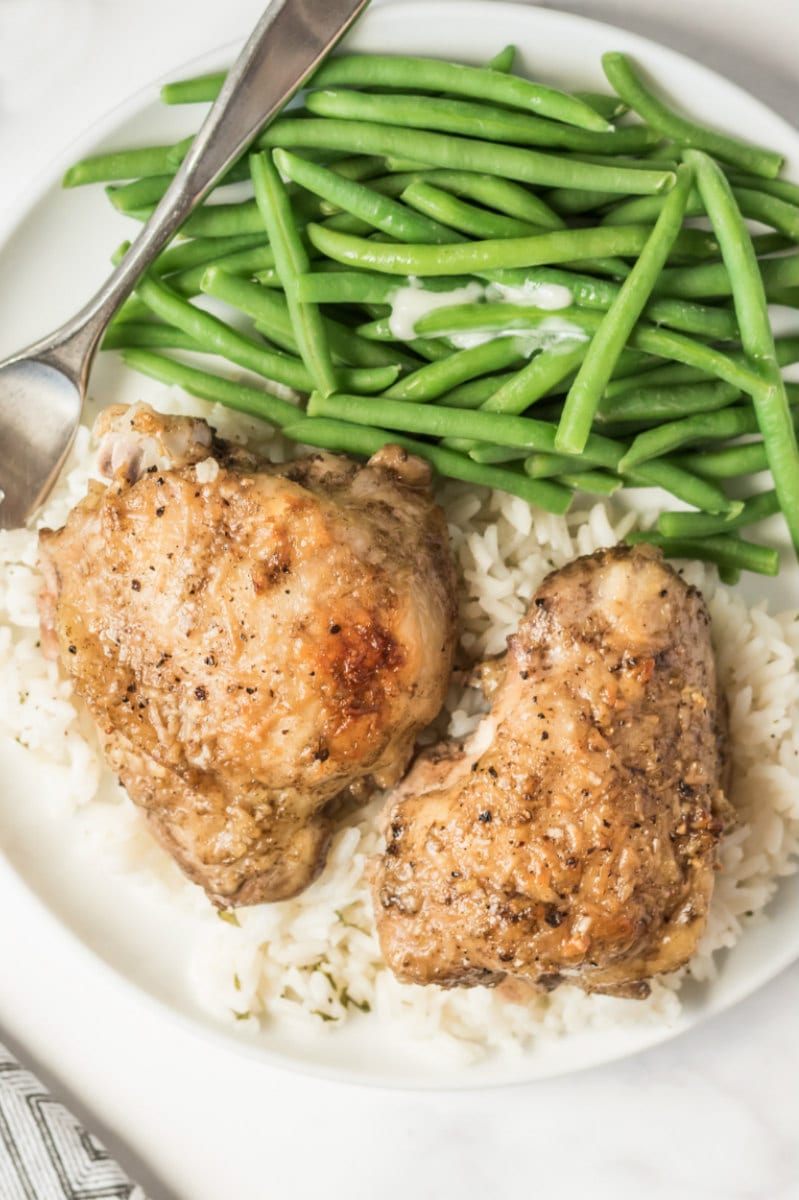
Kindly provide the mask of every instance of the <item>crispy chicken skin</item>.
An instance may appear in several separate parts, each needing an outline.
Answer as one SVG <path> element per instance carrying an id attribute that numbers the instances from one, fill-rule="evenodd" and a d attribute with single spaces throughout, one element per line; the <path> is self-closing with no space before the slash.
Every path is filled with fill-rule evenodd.
<path id="1" fill-rule="evenodd" d="M 466 745 L 443 745 L 421 757 L 386 804 L 386 850 L 373 867 L 372 885 L 380 940 L 386 961 L 401 981 L 449 986 L 495 985 L 510 975 L 547 990 L 566 980 L 589 992 L 645 997 L 651 976 L 677 969 L 689 959 L 704 928 L 713 885 L 717 843 L 729 810 L 723 792 L 724 734 L 705 604 L 651 547 L 605 549 L 547 576 L 507 650 L 504 677 L 494 693 L 492 710 Z"/>
<path id="2" fill-rule="evenodd" d="M 455 576 L 443 513 L 432 500 L 428 465 L 389 445 L 363 466 L 338 456 L 318 454 L 276 467 L 216 438 L 205 421 L 161 416 L 145 406 L 117 407 L 104 413 L 98 424 L 101 469 L 114 478 L 108 487 L 96 481 L 60 531 L 42 531 L 40 542 L 46 584 L 42 600 L 42 629 L 97 723 L 105 754 L 133 800 L 145 809 L 152 829 L 187 874 L 221 907 L 287 898 L 308 885 L 322 867 L 335 809 L 344 796 L 363 798 L 370 787 L 395 784 L 408 765 L 417 732 L 438 713 L 446 691 L 456 640 Z"/>

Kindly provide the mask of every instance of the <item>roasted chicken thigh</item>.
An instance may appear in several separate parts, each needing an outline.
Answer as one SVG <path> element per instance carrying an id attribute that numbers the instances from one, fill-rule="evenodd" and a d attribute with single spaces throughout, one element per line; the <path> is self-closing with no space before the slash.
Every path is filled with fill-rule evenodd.
<path id="1" fill-rule="evenodd" d="M 373 890 L 381 945 L 388 964 L 402 981 L 450 986 L 494 985 L 513 975 L 547 990 L 566 980 L 590 992 L 646 996 L 650 977 L 677 969 L 689 959 L 704 928 L 713 885 L 718 840 L 729 811 L 724 795 L 724 732 L 709 633 L 709 617 L 701 596 L 660 559 L 660 552 L 643 546 L 600 551 L 551 574 L 542 584 L 509 647 L 491 710 L 467 744 L 441 746 L 421 757 L 386 805 L 386 850 L 373 869 Z"/>
<path id="2" fill-rule="evenodd" d="M 456 640 L 455 576 L 443 513 L 433 501 L 428 466 L 395 446 L 387 446 L 365 465 L 325 453 L 275 466 L 217 439 L 205 421 L 161 416 L 145 406 L 118 407 L 100 417 L 101 467 L 111 483 L 95 482 L 59 531 L 42 531 L 40 542 L 46 585 L 42 600 L 42 631 L 96 721 L 106 756 L 133 800 L 144 808 L 152 829 L 190 877 L 221 907 L 290 897 L 311 882 L 322 865 L 336 807 L 343 797 L 363 798 L 369 787 L 395 784 L 407 767 L 418 731 L 437 715 L 446 692 Z"/>

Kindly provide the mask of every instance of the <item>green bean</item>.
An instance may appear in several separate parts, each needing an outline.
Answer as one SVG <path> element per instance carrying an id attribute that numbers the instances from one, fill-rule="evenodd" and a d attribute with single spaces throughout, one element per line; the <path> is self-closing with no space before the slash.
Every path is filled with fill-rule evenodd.
<path id="1" fill-rule="evenodd" d="M 382 425 L 408 432 L 447 438 L 464 438 L 476 441 L 551 452 L 554 448 L 556 429 L 552 424 L 530 418 L 446 408 L 440 405 L 419 405 L 377 397 L 341 396 L 322 397 L 314 394 L 309 402 L 309 416 L 328 416 L 358 423 L 370 424 L 379 418 Z M 698 497 L 700 506 L 712 512 L 738 512 L 740 504 L 728 500 L 719 489 L 671 464 L 647 463 L 630 474 L 629 478 L 664 487 L 692 504 Z M 615 470 L 625 451 L 624 445 L 607 438 L 591 434 L 586 445 L 583 466 L 597 465 Z"/>
<path id="2" fill-rule="evenodd" d="M 597 188 L 558 187 L 546 192 L 544 199 L 558 214 L 579 215 L 602 208 L 617 199 L 617 193 Z"/>
<path id="3" fill-rule="evenodd" d="M 391 174 L 382 174 L 369 180 L 368 182 L 370 189 L 380 194 L 394 198 L 398 197 L 410 183 L 426 177 L 432 170 L 423 164 L 416 170 Z M 331 203 L 331 211 L 333 207 Z"/>
<path id="4" fill-rule="evenodd" d="M 293 333 L 302 359 L 317 389 L 326 395 L 337 390 L 337 376 L 333 365 L 322 316 L 317 306 L 299 300 L 296 284 L 296 278 L 310 270 L 309 256 L 299 236 L 286 189 L 270 156 L 260 153 L 251 157 L 250 164 L 256 199 L 274 255 L 276 269 L 282 282 Z"/>
<path id="5" fill-rule="evenodd" d="M 732 186 L 754 189 L 779 198 L 793 205 L 799 205 L 799 185 L 783 179 L 767 179 L 749 174 L 738 173 L 728 168 L 725 171 Z"/>
<path id="6" fill-rule="evenodd" d="M 180 386 L 193 395 L 260 418 L 278 426 L 288 423 L 296 424 L 301 415 L 294 405 L 285 400 L 250 386 L 244 385 L 186 365 L 168 357 L 143 350 L 124 350 L 122 356 L 125 363 L 141 373 L 167 384 Z"/>
<path id="7" fill-rule="evenodd" d="M 425 339 L 412 339 L 404 343 L 422 358 L 430 362 L 440 361 L 448 357 L 452 352 L 452 348 L 446 341 L 430 338 Z"/>
<path id="8" fill-rule="evenodd" d="M 445 359 L 425 365 L 390 387 L 384 394 L 387 398 L 422 403 L 437 399 L 458 385 L 478 377 L 519 364 L 525 360 L 525 347 L 513 338 L 501 338 L 484 344 L 455 352 Z"/>
<path id="9" fill-rule="evenodd" d="M 723 565 L 717 564 L 717 572 L 719 581 L 730 587 L 736 587 L 740 581 L 742 573 L 740 568 L 727 565 Z"/>
<path id="10" fill-rule="evenodd" d="M 461 332 L 494 333 L 501 337 L 508 330 L 529 331 L 539 330 L 543 324 L 542 336 L 558 344 L 563 340 L 585 339 L 584 327 L 594 328 L 598 321 L 596 315 L 573 307 L 557 309 L 538 308 L 531 304 L 516 304 L 508 302 L 472 302 L 439 307 L 427 312 L 416 321 L 414 328 L 417 335 L 445 336 Z"/>
<path id="11" fill-rule="evenodd" d="M 707 374 L 729 382 L 750 395 L 767 393 L 770 385 L 746 364 L 742 356 L 731 356 L 680 334 L 639 323 L 629 338 L 629 347 L 662 358 L 670 358 L 701 370 Z M 581 330 L 595 333 L 604 318 L 592 311 L 574 308 L 560 310 L 555 314 L 525 306 L 480 304 L 476 305 L 460 305 L 437 309 L 426 314 L 416 322 L 416 333 L 441 335 L 448 331 L 485 330 L 492 328 L 532 328 L 543 318 L 556 316 Z"/>
<path id="12" fill-rule="evenodd" d="M 647 148 L 637 157 L 632 157 L 628 155 L 588 154 L 581 154 L 577 156 L 583 161 L 603 165 L 613 165 L 628 166 L 633 169 L 648 170 L 653 168 L 675 172 L 680 161 L 679 156 L 663 157 L 664 153 L 660 146 Z"/>
<path id="13" fill-rule="evenodd" d="M 653 285 L 665 263 L 682 225 L 682 219 L 693 182 L 693 170 L 679 168 L 676 183 L 633 269 L 594 335 L 564 404 L 556 441 L 557 450 L 564 453 L 577 453 L 582 451 L 604 390 L 611 377 L 616 360 L 627 342 L 650 297 Z"/>
<path id="14" fill-rule="evenodd" d="M 720 488 L 677 462 L 663 460 L 647 463 L 625 475 L 624 479 L 630 486 L 659 487 L 688 504 L 711 513 L 728 515 L 741 509 L 740 503 L 729 501 Z M 548 452 L 538 452 L 525 459 L 524 470 L 534 478 L 561 477 L 586 470 L 585 459 Z M 609 471 L 614 472 L 624 452 L 624 445 L 605 438 L 593 438 L 592 456 Z"/>
<path id="15" fill-rule="evenodd" d="M 312 147 L 308 147 L 305 152 L 305 157 L 313 160 L 323 161 L 331 168 L 334 162 L 343 160 L 353 156 L 344 151 L 334 150 L 330 151 Z M 176 143 L 172 146 L 167 157 L 172 170 L 176 171 L 183 161 L 194 142 L 196 136 L 192 135 Z M 259 146 L 257 139 L 251 146 L 251 151 L 270 147 Z M 241 161 L 247 161 L 247 156 Z"/>
<path id="16" fill-rule="evenodd" d="M 698 367 L 679 362 L 659 363 L 653 358 L 642 371 L 611 380 L 606 387 L 602 401 L 610 401 L 621 395 L 634 391 L 657 387 L 669 388 L 694 383 L 703 383 L 712 379 L 712 373 Z M 734 355 L 728 356 L 734 360 Z"/>
<path id="17" fill-rule="evenodd" d="M 368 237 L 372 235 L 374 229 L 368 223 L 347 212 L 340 212 L 325 219 L 324 223 L 328 228 L 360 236 Z"/>
<path id="18" fill-rule="evenodd" d="M 712 513 L 738 514 L 742 506 L 741 502 L 729 500 L 720 488 L 698 475 L 691 472 L 681 464 L 665 460 L 660 460 L 646 463 L 624 474 L 625 481 L 634 486 L 659 487 L 694 507 Z"/>
<path id="19" fill-rule="evenodd" d="M 563 220 L 539 197 L 518 183 L 497 176 L 454 170 L 441 169 L 425 172 L 425 181 L 464 198 L 478 202 L 488 208 L 529 223 L 549 229 L 565 228 Z"/>
<path id="20" fill-rule="evenodd" d="M 357 155 L 328 163 L 328 168 L 344 178 L 359 182 L 383 175 L 385 168 L 385 159 L 381 156 Z"/>
<path id="21" fill-rule="evenodd" d="M 134 214 L 143 208 L 153 205 L 161 199 L 174 178 L 174 172 L 170 174 L 143 177 L 121 185 L 110 185 L 105 188 L 106 195 L 117 210 L 126 214 Z M 240 159 L 230 167 L 213 189 L 214 193 L 233 184 L 249 180 L 249 171 L 246 159 Z"/>
<path id="22" fill-rule="evenodd" d="M 300 299 L 322 304 L 391 303 L 399 288 L 412 285 L 407 281 L 401 281 L 371 272 L 356 272 L 342 271 L 326 273 L 314 272 L 299 277 L 297 283 Z M 428 286 L 425 280 L 421 287 Z"/>
<path id="23" fill-rule="evenodd" d="M 661 547 L 666 557 L 696 559 L 713 562 L 721 568 L 737 568 L 771 576 L 779 572 L 779 556 L 776 550 L 729 536 L 721 536 L 692 539 L 669 539 L 653 531 L 641 531 L 627 536 L 628 545 L 644 542 Z"/>
<path id="24" fill-rule="evenodd" d="M 130 180 L 145 176 L 163 176 L 172 172 L 169 156 L 174 147 L 164 145 L 95 155 L 81 160 L 69 167 L 62 180 L 62 187 L 69 188 L 97 182 L 121 180 Z"/>
<path id="25" fill-rule="evenodd" d="M 744 356 L 735 353 L 726 354 L 714 348 L 692 340 L 681 334 L 661 329 L 650 329 L 640 325 L 633 333 L 629 342 L 630 346 L 661 358 L 675 360 L 675 369 L 673 377 L 677 377 L 676 367 L 681 364 L 685 368 L 696 368 L 695 377 L 702 371 L 702 378 L 715 377 L 730 383 L 749 395 L 764 394 L 768 389 L 762 378 L 747 365 Z M 689 382 L 688 371 L 684 370 L 679 381 Z M 665 373 L 666 368 L 662 368 L 661 374 Z"/>
<path id="26" fill-rule="evenodd" d="M 755 524 L 780 512 L 780 506 L 776 491 L 769 490 L 750 497 L 746 500 L 740 513 L 736 517 L 714 516 L 709 514 L 694 512 L 667 512 L 660 515 L 658 522 L 658 529 L 665 537 L 674 538 L 702 537 L 732 532 L 737 529 Z"/>
<path id="27" fill-rule="evenodd" d="M 548 267 L 540 267 L 529 270 L 510 270 L 491 273 L 492 281 L 523 289 L 536 284 L 551 284 L 567 288 L 572 294 L 573 302 L 579 306 L 606 311 L 618 297 L 621 285 L 611 281 L 567 270 Z M 728 311 L 665 296 L 650 299 L 644 309 L 643 315 L 649 321 L 709 338 L 723 340 L 735 337 L 738 331 L 734 315 Z"/>
<path id="28" fill-rule="evenodd" d="M 376 453 L 388 442 L 396 444 L 426 460 L 442 475 L 487 487 L 494 488 L 519 496 L 530 504 L 553 512 L 564 513 L 571 503 L 571 493 L 558 485 L 534 481 L 519 473 L 488 465 L 478 464 L 466 457 L 441 447 L 363 424 L 350 424 L 342 420 L 308 418 L 293 427 L 287 426 L 284 430 L 285 435 L 308 444 L 339 451 L 369 455 Z"/>
<path id="29" fill-rule="evenodd" d="M 774 232 L 769 232 L 750 235 L 755 254 L 759 257 L 781 253 L 786 250 L 792 250 L 796 248 L 793 240 L 780 233 Z"/>
<path id="30" fill-rule="evenodd" d="M 165 85 L 161 88 L 160 97 L 163 103 L 171 105 L 200 102 L 211 102 L 215 100 L 225 80 L 227 72 L 223 71 L 195 77 L 181 81 L 172 82 Z"/>
<path id="31" fill-rule="evenodd" d="M 644 462 L 667 455 L 684 446 L 706 441 L 721 441 L 757 431 L 757 418 L 752 408 L 736 407 L 708 413 L 699 413 L 683 419 L 669 422 L 638 434 L 618 466 L 622 472 L 632 469 Z"/>
<path id="32" fill-rule="evenodd" d="M 659 141 L 659 135 L 642 125 L 624 127 L 607 132 L 593 132 L 483 103 L 405 94 L 378 95 L 359 92 L 351 89 L 312 91 L 306 98 L 306 108 L 314 115 L 331 118 L 368 121 L 398 127 L 437 131 L 499 142 L 588 152 L 628 154 L 641 151 Z"/>
<path id="33" fill-rule="evenodd" d="M 555 432 L 553 426 L 530 418 L 514 417 L 456 409 L 449 409 L 439 405 L 422 405 L 381 397 L 369 398 L 339 394 L 332 397 L 324 397 L 314 394 L 309 402 L 308 416 L 326 416 L 369 425 L 379 418 L 383 426 L 405 432 L 437 437 L 463 437 L 480 441 L 534 449 L 551 449 Z"/>
<path id="34" fill-rule="evenodd" d="M 273 269 L 274 251 L 267 243 L 259 246 L 225 255 L 217 255 L 210 261 L 212 265 L 231 275 L 250 275 L 265 268 Z M 209 266 L 208 260 L 186 270 L 174 273 L 168 277 L 168 283 L 171 288 L 183 295 L 191 296 L 199 294 L 203 277 Z"/>
<path id="35" fill-rule="evenodd" d="M 789 237 L 795 241 L 799 241 L 799 206 L 762 192 L 746 188 L 736 187 L 732 190 L 741 212 L 747 218 L 765 224 Z M 646 196 L 623 202 L 617 205 L 602 217 L 601 224 L 606 225 L 644 223 L 655 220 L 663 206 L 664 196 Z M 685 215 L 691 217 L 704 215 L 704 207 L 698 192 L 693 192 L 689 199 Z"/>
<path id="36" fill-rule="evenodd" d="M 447 406 L 469 409 L 480 408 L 491 395 L 505 383 L 514 378 L 519 373 L 514 371 L 479 378 L 458 386 L 445 394 L 439 400 Z"/>
<path id="37" fill-rule="evenodd" d="M 147 274 L 137 284 L 136 293 L 158 317 L 185 332 L 209 353 L 215 353 L 266 378 L 301 391 L 312 391 L 312 382 L 304 364 L 298 359 L 271 351 L 225 325 L 221 320 L 189 303 L 156 279 L 152 274 Z"/>
<path id="38" fill-rule="evenodd" d="M 752 393 L 754 405 L 776 488 L 795 549 L 799 554 L 799 449 L 784 384 L 781 375 L 762 282 L 750 236 L 725 177 L 712 159 L 698 151 L 686 151 L 685 155 L 695 168 L 697 183 L 731 278 L 733 299 L 744 351 L 768 381 L 769 390 Z"/>
<path id="39" fill-rule="evenodd" d="M 206 269 L 201 281 L 201 291 L 231 305 L 253 319 L 272 339 L 276 333 L 280 345 L 296 355 L 297 343 L 287 301 L 279 293 L 228 274 L 221 266 L 216 264 Z M 358 366 L 389 366 L 393 364 L 411 365 L 409 357 L 377 343 L 360 338 L 350 328 L 323 316 L 322 321 L 331 351 L 343 362 Z"/>
<path id="40" fill-rule="evenodd" d="M 640 78 L 628 57 L 618 52 L 603 54 L 602 63 L 606 76 L 614 89 L 637 114 L 650 126 L 681 145 L 706 151 L 722 161 L 733 164 L 757 176 L 776 177 L 783 163 L 783 156 L 772 151 L 753 146 L 680 117 L 649 91 Z"/>
<path id="41" fill-rule="evenodd" d="M 477 238 L 497 238 L 525 236 L 542 232 L 539 227 L 513 217 L 491 212 L 462 200 L 448 192 L 423 182 L 418 182 L 409 186 L 402 194 L 402 200 L 413 209 L 437 221 L 451 230 Z"/>
<path id="42" fill-rule="evenodd" d="M 110 324 L 102 340 L 102 349 L 109 350 L 138 347 L 143 348 L 169 348 L 196 351 L 201 349 L 193 338 L 175 327 L 158 322 L 129 320 Z"/>
<path id="43" fill-rule="evenodd" d="M 525 457 L 524 469 L 531 477 L 535 479 L 557 477 L 566 474 L 576 473 L 583 464 L 581 458 L 540 451 Z"/>
<path id="44" fill-rule="evenodd" d="M 506 146 L 491 142 L 364 122 L 328 119 L 281 117 L 270 125 L 255 143 L 262 148 L 290 146 L 295 148 L 307 146 L 377 154 L 407 154 L 431 165 L 502 176 L 517 181 L 552 187 L 560 186 L 598 188 L 616 193 L 645 194 L 666 190 L 673 185 L 675 173 L 596 165 L 524 148 Z"/>
<path id="45" fill-rule="evenodd" d="M 321 253 L 345 265 L 370 269 L 393 275 L 443 275 L 480 274 L 501 268 L 542 266 L 613 254 L 640 254 L 652 230 L 644 226 L 572 229 L 523 238 L 506 238 L 438 246 L 418 244 L 399 245 L 368 240 L 330 230 L 312 222 L 307 228 L 309 240 Z M 687 247 L 708 245 L 703 231 L 687 229 L 681 235 L 681 243 Z"/>
<path id="46" fill-rule="evenodd" d="M 240 251 L 265 247 L 265 237 L 262 229 L 259 233 L 244 235 L 227 239 L 222 238 L 196 239 L 175 242 L 156 259 L 154 270 L 160 277 L 209 263 Z M 119 249 L 125 252 L 131 245 L 127 241 Z"/>
<path id="47" fill-rule="evenodd" d="M 588 341 L 584 340 L 570 347 L 562 344 L 544 350 L 536 356 L 510 379 L 496 390 L 481 406 L 487 411 L 516 414 L 521 413 L 548 392 L 553 385 L 561 381 L 580 365 L 587 351 Z"/>
<path id="48" fill-rule="evenodd" d="M 690 298 L 726 297 L 731 294 L 731 281 L 725 264 L 721 262 L 680 268 L 668 268 L 663 271 L 655 289 L 671 296 Z M 782 258 L 759 260 L 759 269 L 768 298 L 772 291 L 799 286 L 799 254 Z"/>
<path id="49" fill-rule="evenodd" d="M 259 234 L 263 240 L 264 235 L 263 222 L 254 199 L 239 203 L 215 204 L 197 208 L 187 219 L 181 227 L 181 235 L 202 238 L 226 238 Z M 153 206 L 146 206 L 138 210 L 130 210 L 127 215 L 142 221 L 148 220 L 154 210 Z"/>
<path id="50" fill-rule="evenodd" d="M 400 203 L 375 192 L 367 186 L 341 177 L 324 167 L 307 162 L 300 157 L 277 149 L 274 153 L 275 163 L 282 172 L 295 182 L 392 237 L 399 240 L 436 243 L 457 240 L 455 235 L 437 222 L 415 212 Z"/>
<path id="51" fill-rule="evenodd" d="M 649 370 L 639 375 L 632 375 L 612 381 L 606 386 L 605 397 L 609 399 L 634 388 L 652 386 L 671 386 L 704 381 L 713 375 L 713 371 L 680 362 L 675 362 Z M 799 334 L 775 338 L 775 349 L 779 366 L 785 366 L 799 361 Z M 731 362 L 738 365 L 746 365 L 746 356 L 739 352 L 733 352 L 728 355 Z M 730 380 L 746 391 L 743 381 Z M 664 352 L 660 357 L 670 357 L 669 352 Z"/>
<path id="52" fill-rule="evenodd" d="M 635 422 L 651 423 L 674 420 L 698 413 L 707 413 L 726 408 L 741 397 L 740 389 L 728 383 L 714 381 L 702 383 L 691 383 L 668 387 L 642 386 L 626 390 L 612 398 L 605 395 L 596 413 L 596 421 L 604 423 Z"/>
<path id="53" fill-rule="evenodd" d="M 763 441 L 753 441 L 740 445 L 736 445 L 714 451 L 704 450 L 688 455 L 681 456 L 677 461 L 680 466 L 709 479 L 725 479 L 759 473 L 766 470 L 768 465 L 765 447 Z"/>
<path id="54" fill-rule="evenodd" d="M 518 461 L 525 458 L 527 454 L 526 449 L 494 445 L 487 443 L 480 443 L 468 449 L 468 455 L 473 461 L 486 464 Z"/>
<path id="55" fill-rule="evenodd" d="M 137 210 L 143 206 L 156 203 L 161 199 L 174 178 L 173 174 L 146 176 L 120 186 L 109 185 L 104 189 L 107 197 L 115 209 L 124 214 Z"/>
<path id="56" fill-rule="evenodd" d="M 382 342 L 393 342 L 401 340 L 393 329 L 389 318 L 385 317 L 358 325 L 355 330 L 358 335 L 367 339 Z M 432 356 L 432 360 L 436 361 L 440 358 L 448 356 L 451 351 L 451 347 L 447 346 L 445 355 L 436 353 Z"/>
<path id="57" fill-rule="evenodd" d="M 608 496 L 615 494 L 623 485 L 621 480 L 605 472 L 599 471 L 581 471 L 576 473 L 567 473 L 558 477 L 560 482 L 576 491 Z"/>
<path id="58" fill-rule="evenodd" d="M 567 392 L 576 374 L 576 368 L 582 359 L 571 365 L 568 371 L 554 361 L 564 352 L 563 347 L 557 347 L 543 351 L 532 361 L 539 361 L 539 370 L 541 374 L 533 374 L 527 382 L 528 394 L 534 397 L 534 402 L 545 396 L 550 400 Z M 614 379 L 625 379 L 629 376 L 638 374 L 658 361 L 650 355 L 637 350 L 625 349 L 618 359 L 614 374 Z M 556 405 L 551 419 L 558 420 L 560 410 Z M 581 343 L 583 353 L 587 348 L 587 342 Z M 539 389 L 545 383 L 549 385 L 539 394 Z"/>
<path id="59" fill-rule="evenodd" d="M 602 117 L 609 122 L 614 122 L 628 111 L 628 106 L 618 96 L 608 94 L 577 90 L 573 94 L 589 105 Z"/>
<path id="60" fill-rule="evenodd" d="M 477 202 L 485 207 L 547 229 L 561 229 L 566 227 L 565 222 L 539 197 L 520 184 L 488 174 L 444 168 L 428 169 L 424 167 L 418 171 L 393 174 L 371 181 L 369 186 L 385 195 L 400 196 L 412 183 L 425 182 L 461 197 Z"/>
<path id="61" fill-rule="evenodd" d="M 516 47 L 511 44 L 507 45 L 498 53 L 485 64 L 487 69 L 508 73 L 512 71 L 516 55 Z"/>
<path id="62" fill-rule="evenodd" d="M 197 238 L 230 238 L 257 234 L 264 240 L 263 222 L 254 199 L 233 203 L 215 203 L 197 208 L 181 227 L 181 235 Z M 297 218 L 304 220 L 319 220 L 323 215 L 319 201 L 304 191 L 293 200 Z M 369 228 L 342 213 L 324 223 L 349 233 L 369 233 Z M 129 210 L 127 215 L 145 222 L 152 214 L 155 206 L 149 205 L 137 210 Z"/>
<path id="63" fill-rule="evenodd" d="M 151 275 L 145 275 L 137 285 L 137 294 L 161 319 L 181 329 L 202 346 L 205 353 L 215 353 L 268 379 L 297 390 L 310 392 L 312 388 L 311 378 L 305 366 L 299 359 L 272 351 L 232 329 L 211 314 L 203 311 L 177 295 Z M 396 380 L 397 370 L 387 367 L 340 371 L 341 385 L 360 390 L 383 390 Z"/>
<path id="64" fill-rule="evenodd" d="M 467 96 L 534 113 L 567 124 L 590 130 L 606 131 L 610 126 L 588 104 L 566 93 L 499 72 L 431 59 L 399 56 L 345 55 L 330 59 L 313 75 L 312 86 L 325 88 L 338 85 L 361 87 L 375 86 L 401 89 L 407 86 L 415 92 L 441 92 L 456 96 Z"/>

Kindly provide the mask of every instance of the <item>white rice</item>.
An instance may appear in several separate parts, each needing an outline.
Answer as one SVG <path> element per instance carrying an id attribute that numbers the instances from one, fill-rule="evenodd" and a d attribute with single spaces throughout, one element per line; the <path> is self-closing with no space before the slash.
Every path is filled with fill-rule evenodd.
<path id="1" fill-rule="evenodd" d="M 0 534 L 0 737 L 14 737 L 41 763 L 63 767 L 63 802 L 81 814 L 82 837 L 90 830 L 119 867 L 147 881 L 167 915 L 176 902 L 199 914 L 197 942 L 190 950 L 190 977 L 202 1006 L 242 1032 L 281 1022 L 306 1022 L 333 1032 L 351 1020 L 388 1022 L 408 1036 L 436 1040 L 437 1047 L 469 1060 L 496 1048 L 559 1036 L 585 1027 L 673 1022 L 680 1011 L 679 987 L 688 973 L 699 982 L 716 977 L 716 951 L 733 945 L 747 927 L 760 919 L 782 876 L 795 871 L 799 841 L 799 611 L 770 616 L 764 603 L 749 609 L 737 592 L 718 583 L 715 571 L 694 562 L 684 568 L 684 578 L 701 589 L 711 610 L 720 679 L 729 701 L 737 829 L 725 840 L 707 931 L 689 969 L 657 981 L 645 1002 L 586 995 L 565 985 L 552 994 L 515 1001 L 488 989 L 443 990 L 399 985 L 381 961 L 363 866 L 379 848 L 377 799 L 335 837 L 326 868 L 317 882 L 294 900 L 237 911 L 222 920 L 144 830 L 138 814 L 101 762 L 92 725 L 54 664 L 46 662 L 38 649 L 36 534 L 16 531 Z M 451 483 L 440 489 L 462 578 L 463 646 L 470 656 L 500 653 L 543 576 L 577 556 L 621 540 L 637 520 L 604 503 L 564 517 L 533 512 L 522 499 Z M 223 436 L 249 442 L 279 460 L 285 448 L 254 421 L 161 388 L 155 401 L 159 409 L 207 416 Z M 58 527 L 84 491 L 94 462 L 87 428 L 81 428 L 66 470 L 43 515 L 42 524 Z M 453 685 L 438 730 L 459 738 L 473 730 L 483 706 L 476 692 Z"/>

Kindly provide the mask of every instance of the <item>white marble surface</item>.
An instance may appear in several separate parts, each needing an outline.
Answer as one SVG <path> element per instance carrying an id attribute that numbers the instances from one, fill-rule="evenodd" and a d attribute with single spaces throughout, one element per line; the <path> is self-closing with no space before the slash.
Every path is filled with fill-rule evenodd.
<path id="1" fill-rule="evenodd" d="M 795 1200 L 799 1195 L 799 964 L 736 1009 L 675 1041 L 632 1060 L 532 1087 L 463 1094 L 374 1093 L 284 1074 L 220 1049 L 116 988 L 69 939 L 52 939 L 50 918 L 32 906 L 21 929 L 0 888 L 0 1028 L 18 1051 L 103 1137 L 155 1200 L 292 1200 L 320 1196 L 344 1200 L 503 1196 L 518 1192 L 629 1200 L 644 1194 L 651 1200 Z M 245 32 L 262 6 L 255 0 L 0 0 L 0 223 L 35 177 L 72 137 L 136 89 L 183 60 Z M 660 0 L 569 0 L 562 6 L 649 34 L 721 70 L 795 120 L 798 96 L 799 0 L 670 0 L 667 10 Z"/>

